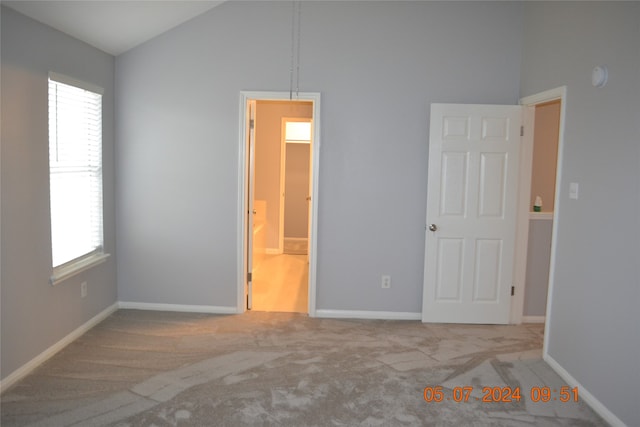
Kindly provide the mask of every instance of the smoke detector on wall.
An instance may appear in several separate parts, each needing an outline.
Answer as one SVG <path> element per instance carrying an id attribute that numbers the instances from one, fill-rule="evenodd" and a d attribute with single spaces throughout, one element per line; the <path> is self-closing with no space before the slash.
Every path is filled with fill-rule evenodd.
<path id="1" fill-rule="evenodd" d="M 592 72 L 592 85 L 597 88 L 600 88 L 606 85 L 608 78 L 608 71 L 606 66 L 595 66 Z"/>

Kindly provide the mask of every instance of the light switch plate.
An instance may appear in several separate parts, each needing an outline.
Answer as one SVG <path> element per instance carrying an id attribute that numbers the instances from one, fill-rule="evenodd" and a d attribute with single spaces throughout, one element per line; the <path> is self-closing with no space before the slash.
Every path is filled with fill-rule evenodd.
<path id="1" fill-rule="evenodd" d="M 569 198 L 577 200 L 578 199 L 579 189 L 579 184 L 577 183 L 570 183 L 569 192 Z"/>

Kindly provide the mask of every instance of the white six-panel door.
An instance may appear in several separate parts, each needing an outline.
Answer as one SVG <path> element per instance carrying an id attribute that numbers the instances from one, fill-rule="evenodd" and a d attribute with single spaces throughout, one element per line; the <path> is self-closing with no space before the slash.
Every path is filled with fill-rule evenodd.
<path id="1" fill-rule="evenodd" d="M 431 108 L 427 208 L 427 219 L 422 321 L 427 322 L 504 324 L 509 322 L 515 244 L 521 119 L 521 106 L 433 104 Z"/>

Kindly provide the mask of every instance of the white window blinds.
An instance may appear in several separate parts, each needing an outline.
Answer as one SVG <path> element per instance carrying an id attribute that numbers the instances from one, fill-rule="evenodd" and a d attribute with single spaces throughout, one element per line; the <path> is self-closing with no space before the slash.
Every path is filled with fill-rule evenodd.
<path id="1" fill-rule="evenodd" d="M 63 79 L 50 75 L 49 82 L 49 130 L 52 255 L 54 268 L 86 256 L 101 253 L 103 249 L 102 164 L 102 97 L 101 93 L 59 81 Z"/>

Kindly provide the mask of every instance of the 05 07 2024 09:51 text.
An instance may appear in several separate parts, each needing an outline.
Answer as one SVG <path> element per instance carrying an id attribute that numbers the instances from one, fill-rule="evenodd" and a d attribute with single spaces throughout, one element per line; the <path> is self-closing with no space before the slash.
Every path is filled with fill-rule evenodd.
<path id="1" fill-rule="evenodd" d="M 482 387 L 481 396 L 473 395 L 474 386 L 464 386 L 447 389 L 441 386 L 426 386 L 423 391 L 423 397 L 426 402 L 434 403 L 446 401 L 461 402 L 475 401 L 484 402 L 518 402 L 525 397 L 521 392 L 521 387 L 495 386 Z M 528 398 L 533 402 L 549 402 L 556 401 L 564 403 L 569 402 L 577 402 L 579 398 L 578 393 L 578 387 L 574 387 L 564 386 L 557 388 L 546 386 L 531 387 Z"/>

